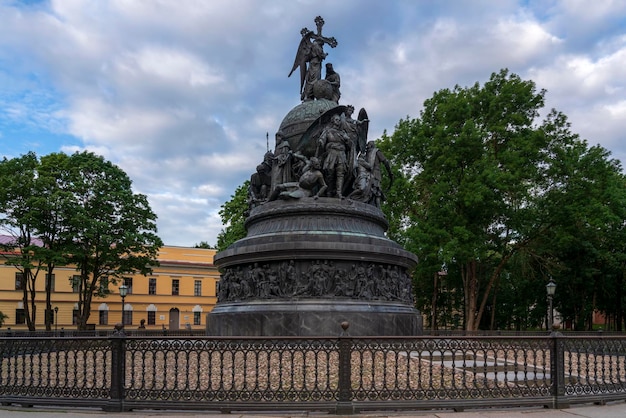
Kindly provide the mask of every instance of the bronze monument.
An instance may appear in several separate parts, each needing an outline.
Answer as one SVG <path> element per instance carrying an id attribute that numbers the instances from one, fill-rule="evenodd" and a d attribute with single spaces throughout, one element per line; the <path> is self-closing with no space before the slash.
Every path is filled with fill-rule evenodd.
<path id="1" fill-rule="evenodd" d="M 249 196 L 250 211 L 246 222 L 247 236 L 216 255 L 214 261 L 221 273 L 217 304 L 208 317 L 207 332 L 212 335 L 319 336 L 336 335 L 341 332 L 340 324 L 348 320 L 350 335 L 416 335 L 422 332 L 421 314 L 414 308 L 411 273 L 417 262 L 417 257 L 386 237 L 388 225 L 380 206 L 384 198 L 381 167 L 391 176 L 388 161 L 373 141 L 367 142 L 368 116 L 362 108 L 357 120 L 352 119 L 353 105 L 340 105 L 339 76 L 330 64 L 326 65 L 326 78 L 321 77 L 322 61 L 327 57 L 323 45 L 337 46 L 337 40 L 322 36 L 323 18 L 316 17 L 317 33 L 304 28 L 291 74 L 299 67 L 301 74 L 300 85 L 301 103 L 287 113 L 276 133 L 275 150 L 267 152 L 251 178 Z"/>

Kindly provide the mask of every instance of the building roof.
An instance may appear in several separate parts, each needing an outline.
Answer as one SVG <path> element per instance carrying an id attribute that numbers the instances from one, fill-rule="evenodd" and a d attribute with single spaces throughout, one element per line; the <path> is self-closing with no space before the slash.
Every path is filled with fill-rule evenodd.
<path id="1" fill-rule="evenodd" d="M 0 245 L 10 245 L 14 244 L 17 239 L 17 237 L 9 235 L 0 235 Z M 43 246 L 43 242 L 41 239 L 37 238 L 32 238 L 32 244 L 38 246 Z"/>

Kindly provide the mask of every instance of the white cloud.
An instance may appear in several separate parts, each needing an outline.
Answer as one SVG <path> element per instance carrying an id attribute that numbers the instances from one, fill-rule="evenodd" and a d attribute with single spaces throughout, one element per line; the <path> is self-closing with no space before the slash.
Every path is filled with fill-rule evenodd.
<path id="1" fill-rule="evenodd" d="M 564 54 L 557 57 L 548 65 L 530 69 L 527 75 L 541 87 L 547 89 L 548 107 L 554 107 L 566 114 L 572 122 L 572 129 L 593 144 L 600 143 L 617 157 L 623 159 L 625 154 L 622 136 L 626 130 L 625 103 L 623 98 L 626 91 L 626 43 L 621 35 L 619 43 L 615 38 L 608 41 L 614 46 L 604 55 L 594 59 L 594 51 L 584 54 Z"/>
<path id="2" fill-rule="evenodd" d="M 155 77 L 159 83 L 173 84 L 179 87 L 204 87 L 226 82 L 225 78 L 216 71 L 211 69 L 199 58 L 187 52 L 150 45 L 145 47 L 136 54 L 125 54 L 117 64 L 121 72 L 125 72 L 132 77 Z"/>
<path id="3" fill-rule="evenodd" d="M 193 188 L 195 192 L 196 191 L 199 195 L 213 197 L 221 197 L 225 191 L 220 185 L 216 184 L 202 184 Z"/>
<path id="4" fill-rule="evenodd" d="M 536 21 L 525 17 L 521 21 L 517 18 L 509 16 L 499 20 L 493 28 L 489 37 L 493 41 L 495 49 L 492 53 L 496 54 L 505 55 L 511 62 L 516 64 L 524 62 L 537 56 L 545 55 L 553 51 L 555 46 L 562 44 L 563 40 L 549 33 L 546 28 Z"/>
<path id="5" fill-rule="evenodd" d="M 613 104 L 609 104 L 605 105 L 605 108 L 611 116 L 612 117 L 616 119 L 626 119 L 626 100 L 622 100 L 618 102 Z"/>
<path id="6" fill-rule="evenodd" d="M 592 8 L 587 0 L 569 0 L 557 3 L 561 18 L 562 20 L 575 18 L 577 21 L 588 22 L 594 25 L 602 26 L 602 21 L 608 18 L 614 18 L 618 16 L 623 16 L 626 11 L 626 5 L 623 1 L 617 0 L 606 0 L 593 3 Z"/>

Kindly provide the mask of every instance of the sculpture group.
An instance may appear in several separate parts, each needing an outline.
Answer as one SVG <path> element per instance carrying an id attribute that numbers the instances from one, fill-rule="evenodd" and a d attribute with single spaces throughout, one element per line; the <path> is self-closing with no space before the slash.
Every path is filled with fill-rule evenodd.
<path id="1" fill-rule="evenodd" d="M 361 109 L 357 120 L 353 119 L 354 107 L 350 105 L 344 106 L 338 104 L 340 93 L 340 78 L 330 63 L 326 64 L 326 78 L 321 79 L 321 63 L 327 55 L 323 50 L 324 43 L 334 47 L 338 44 L 335 39 L 322 36 L 323 18 L 316 17 L 317 33 L 304 28 L 301 32 L 302 37 L 290 75 L 299 67 L 301 74 L 301 97 L 304 102 L 312 100 L 332 100 L 337 104 L 318 118 L 304 134 L 294 150 L 282 131 L 276 132 L 274 152 L 268 150 L 250 180 L 249 203 L 251 208 L 278 199 L 294 199 L 326 197 L 345 198 L 374 205 L 379 207 L 384 199 L 382 185 L 381 165 L 386 168 L 391 180 L 392 174 L 388 161 L 373 141 L 367 142 L 368 120 L 366 111 Z M 314 143 L 315 153 L 307 152 L 303 144 Z"/>
<path id="2" fill-rule="evenodd" d="M 418 259 L 386 236 L 388 223 L 380 207 L 384 199 L 382 167 L 387 170 L 391 184 L 393 178 L 389 163 L 374 141 L 367 141 L 369 117 L 363 108 L 354 120 L 354 106 L 339 104 L 341 80 L 331 63 L 325 64 L 326 74 L 322 79 L 323 62 L 327 56 L 323 46 L 337 47 L 336 39 L 322 35 L 323 18 L 316 17 L 317 31 L 302 29 L 295 61 L 290 73 L 300 69 L 300 103 L 287 113 L 276 132 L 273 150 L 267 150 L 251 177 L 248 193 L 249 211 L 245 219 L 246 236 L 215 255 L 214 262 L 221 272 L 218 293 L 218 301 L 207 322 L 209 335 L 330 335 L 338 331 L 340 322 L 349 321 L 352 335 L 414 335 L 421 332 L 421 316 L 413 305 L 411 273 Z"/>

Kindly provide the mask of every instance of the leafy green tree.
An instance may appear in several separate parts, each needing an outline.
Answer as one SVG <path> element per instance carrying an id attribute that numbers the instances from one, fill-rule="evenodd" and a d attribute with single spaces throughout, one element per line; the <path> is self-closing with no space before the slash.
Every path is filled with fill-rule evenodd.
<path id="1" fill-rule="evenodd" d="M 231 195 L 231 199 L 223 204 L 219 213 L 221 217 L 222 221 L 225 226 L 218 235 L 217 240 L 217 246 L 218 251 L 224 251 L 229 245 L 246 236 L 245 222 L 248 212 L 248 197 L 249 181 L 246 181 L 236 189 L 235 194 Z"/>
<path id="2" fill-rule="evenodd" d="M 214 247 L 210 245 L 207 241 L 201 241 L 200 243 L 196 243 L 194 246 L 194 248 L 200 248 L 209 249 L 213 249 Z"/>
<path id="3" fill-rule="evenodd" d="M 35 330 L 36 316 L 36 292 L 35 287 L 39 274 L 44 267 L 41 261 L 37 259 L 35 253 L 38 248 L 34 223 L 35 209 L 34 200 L 37 177 L 38 160 L 36 155 L 31 152 L 20 157 L 9 159 L 4 158 L 0 163 L 0 226 L 4 232 L 13 238 L 4 245 L 5 250 L 10 250 L 11 256 L 7 258 L 5 264 L 14 266 L 22 276 L 23 302 L 26 323 L 29 330 Z"/>
<path id="4" fill-rule="evenodd" d="M 63 216 L 67 229 L 62 233 L 60 238 L 67 246 L 68 262 L 76 266 L 80 273 L 77 324 L 79 329 L 85 329 L 91 310 L 91 303 L 93 296 L 105 296 L 108 292 L 108 284 L 127 274 L 139 273 L 145 275 L 152 271 L 150 267 L 157 264 L 156 258 L 159 248 L 164 244 L 156 234 L 156 216 L 150 208 L 146 196 L 133 193 L 130 179 L 120 168 L 92 153 L 84 152 L 71 155 L 68 161 L 69 173 L 72 190 L 71 200 L 64 208 Z"/>
<path id="5" fill-rule="evenodd" d="M 45 327 L 49 332 L 52 328 L 54 317 L 51 298 L 52 290 L 52 279 L 56 265 L 66 265 L 67 261 L 65 248 L 66 244 L 60 238 L 62 234 L 67 232 L 68 228 L 63 217 L 64 207 L 70 204 L 72 195 L 72 184 L 69 180 L 70 167 L 69 162 L 69 156 L 63 153 L 55 153 L 41 157 L 33 197 L 33 226 L 42 245 L 35 250 L 36 257 L 44 263 L 46 271 L 45 280 Z"/>
<path id="6" fill-rule="evenodd" d="M 601 275 L 602 285 L 599 291 L 597 309 L 604 312 L 607 318 L 607 325 L 612 330 L 623 331 L 625 324 L 624 307 L 626 307 L 626 284 L 624 277 L 626 270 L 626 222 L 622 221 L 626 218 L 626 201 L 626 178 L 622 173 L 612 176 L 610 191 L 616 197 L 610 197 L 608 201 L 614 213 L 622 215 L 612 218 L 615 220 L 604 231 L 602 243 L 604 256 L 602 262 L 603 270 Z M 622 222 L 616 221 L 621 218 Z"/>
<path id="7" fill-rule="evenodd" d="M 549 260 L 540 244 L 545 242 L 544 236 L 553 225 L 544 201 L 546 194 L 559 185 L 555 182 L 559 168 L 553 156 L 581 142 L 570 130 L 566 117 L 557 111 L 551 111 L 540 124 L 537 120 L 544 103 L 545 90 L 537 91 L 535 84 L 505 70 L 501 70 L 482 86 L 477 83 L 471 87 L 440 90 L 426 101 L 418 119 L 401 120 L 392 136 L 383 135 L 379 145 L 404 179 L 394 185 L 386 210 L 390 217 L 398 217 L 391 224 L 390 234 L 421 258 L 415 273 L 416 289 L 433 288 L 433 274 L 442 269 L 448 270 L 448 281 L 459 277 L 462 288 L 464 327 L 468 330 L 476 330 L 483 321 L 487 306 L 496 309 L 498 288 L 506 281 L 502 279 L 513 260 Z M 547 275 L 543 275 L 540 280 L 548 281 Z M 542 268 L 548 268 L 548 262 L 541 264 Z"/>
<path id="8" fill-rule="evenodd" d="M 74 264 L 80 272 L 78 311 L 78 329 L 84 329 L 90 315 L 91 303 L 93 295 L 106 296 L 110 277 L 113 282 L 122 275 L 136 272 L 147 274 L 156 263 L 156 254 L 162 243 L 156 234 L 156 216 L 150 209 L 146 197 L 132 192 L 130 179 L 122 170 L 94 154 L 83 152 L 69 156 L 62 153 L 46 155 L 39 161 L 33 152 L 20 157 L 0 162 L 0 227 L 14 238 L 4 245 L 13 252 L 7 259 L 6 265 L 14 265 L 23 277 L 23 298 L 26 321 L 29 329 L 34 331 L 36 320 L 36 280 L 41 271 L 45 272 L 46 308 L 45 325 L 50 330 L 53 321 L 51 297 L 53 272 L 56 266 Z"/>
<path id="9" fill-rule="evenodd" d="M 624 232 L 624 223 L 626 219 L 626 189 L 619 162 L 610 158 L 610 152 L 598 146 L 590 147 L 583 140 L 572 146 L 562 149 L 558 155 L 554 155 L 552 178 L 556 185 L 546 195 L 546 204 L 550 209 L 552 227 L 547 235 L 554 257 L 560 263 L 552 275 L 559 285 L 556 299 L 561 315 L 573 323 L 576 330 L 591 329 L 593 312 L 598 310 L 621 317 L 621 308 L 616 311 L 615 307 L 620 307 L 623 296 L 624 246 L 626 239 Z"/>

